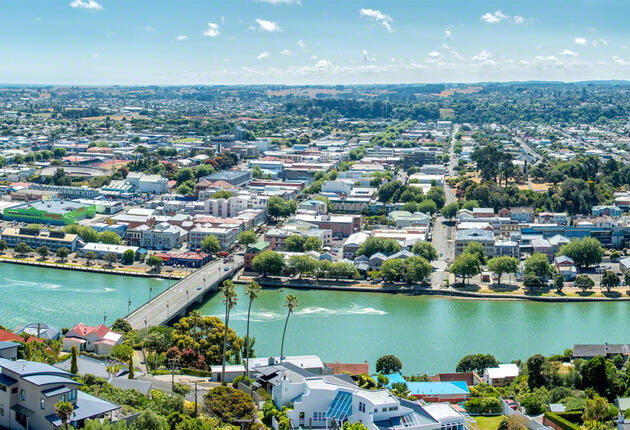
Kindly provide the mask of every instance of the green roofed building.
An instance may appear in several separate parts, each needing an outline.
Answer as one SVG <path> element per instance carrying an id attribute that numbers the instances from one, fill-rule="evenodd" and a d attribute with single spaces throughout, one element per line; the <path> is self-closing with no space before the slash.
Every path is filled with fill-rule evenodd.
<path id="1" fill-rule="evenodd" d="M 50 200 L 46 201 L 36 201 L 30 202 L 4 209 L 3 216 L 5 220 L 52 225 L 69 225 L 87 218 L 93 218 L 96 212 L 96 205 L 88 205 L 66 200 Z"/>

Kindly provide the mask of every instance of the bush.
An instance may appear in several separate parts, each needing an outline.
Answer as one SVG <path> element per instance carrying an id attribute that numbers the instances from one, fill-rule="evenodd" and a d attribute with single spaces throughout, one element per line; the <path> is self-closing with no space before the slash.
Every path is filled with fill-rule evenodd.
<path id="1" fill-rule="evenodd" d="M 238 383 L 242 381 L 245 385 L 250 386 L 253 381 L 250 377 L 249 379 L 246 375 L 239 375 L 233 380 L 232 385 L 234 389 L 238 388 Z"/>
<path id="2" fill-rule="evenodd" d="M 211 377 L 212 375 L 211 371 L 206 371 L 197 369 L 187 368 L 182 368 L 181 371 L 183 374 L 202 377 Z"/>
<path id="3" fill-rule="evenodd" d="M 550 412 L 546 412 L 544 416 L 550 421 L 559 427 L 564 430 L 581 430 L 580 426 L 570 422 L 566 419 L 555 413 Z"/>
<path id="4" fill-rule="evenodd" d="M 175 383 L 173 387 L 173 391 L 174 393 L 179 395 L 184 396 L 190 392 L 191 390 L 190 386 L 186 384 L 182 383 Z"/>
<path id="5" fill-rule="evenodd" d="M 465 409 L 472 414 L 496 414 L 501 412 L 502 408 L 501 400 L 496 397 L 488 397 L 474 397 L 464 403 Z"/>
<path id="6" fill-rule="evenodd" d="M 522 406 L 525 408 L 528 415 L 539 415 L 545 411 L 546 407 L 540 399 L 536 393 L 530 392 L 523 396 L 519 400 Z"/>

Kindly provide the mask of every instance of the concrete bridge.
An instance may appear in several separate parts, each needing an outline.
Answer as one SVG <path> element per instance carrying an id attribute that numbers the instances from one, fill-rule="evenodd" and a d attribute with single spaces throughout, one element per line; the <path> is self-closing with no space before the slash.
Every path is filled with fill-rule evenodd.
<path id="1" fill-rule="evenodd" d="M 234 260 L 226 263 L 221 259 L 214 261 L 210 263 L 178 282 L 149 301 L 133 311 L 125 319 L 136 329 L 166 324 L 172 320 L 181 318 L 193 304 L 202 304 L 206 294 L 217 290 L 221 282 L 227 279 L 231 279 L 243 266 L 243 256 L 234 255 Z"/>

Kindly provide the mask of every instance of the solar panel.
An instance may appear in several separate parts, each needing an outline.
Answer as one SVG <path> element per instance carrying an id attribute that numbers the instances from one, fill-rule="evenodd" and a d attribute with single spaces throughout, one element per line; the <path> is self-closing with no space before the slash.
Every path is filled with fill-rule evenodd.
<path id="1" fill-rule="evenodd" d="M 326 414 L 326 418 L 330 418 L 339 420 L 343 420 L 347 417 L 350 412 L 352 405 L 352 394 L 348 392 L 339 391 L 336 396 Z"/>

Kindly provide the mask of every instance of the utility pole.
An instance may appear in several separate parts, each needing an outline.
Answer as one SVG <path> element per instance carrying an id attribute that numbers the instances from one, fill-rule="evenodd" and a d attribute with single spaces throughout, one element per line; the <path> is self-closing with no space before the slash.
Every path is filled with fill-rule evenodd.
<path id="1" fill-rule="evenodd" d="M 175 371 L 176 369 L 180 369 L 179 360 L 180 359 L 174 358 L 173 359 L 169 359 L 169 366 L 171 370 L 171 374 L 172 378 L 171 383 L 171 396 L 173 395 L 174 391 L 174 377 Z"/>

